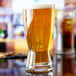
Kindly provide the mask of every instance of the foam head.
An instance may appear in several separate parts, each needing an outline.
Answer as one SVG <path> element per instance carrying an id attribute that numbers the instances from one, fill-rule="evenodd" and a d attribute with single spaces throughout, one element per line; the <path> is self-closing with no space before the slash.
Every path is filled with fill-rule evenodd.
<path id="1" fill-rule="evenodd" d="M 23 8 L 26 9 L 36 9 L 49 8 L 54 8 L 54 5 L 50 4 L 30 4 L 28 5 L 27 5 Z"/>

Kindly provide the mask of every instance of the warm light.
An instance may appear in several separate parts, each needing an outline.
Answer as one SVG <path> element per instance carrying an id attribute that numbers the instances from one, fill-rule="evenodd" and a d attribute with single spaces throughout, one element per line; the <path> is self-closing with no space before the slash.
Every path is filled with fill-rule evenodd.
<path id="1" fill-rule="evenodd" d="M 63 16 L 62 12 L 59 11 L 57 14 L 57 19 L 59 20 L 63 18 Z"/>

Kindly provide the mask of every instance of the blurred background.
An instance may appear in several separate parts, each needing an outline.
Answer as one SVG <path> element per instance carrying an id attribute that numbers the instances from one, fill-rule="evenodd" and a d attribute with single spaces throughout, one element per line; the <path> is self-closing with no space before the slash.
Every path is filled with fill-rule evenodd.
<path id="1" fill-rule="evenodd" d="M 22 14 L 22 9 L 28 4 L 32 2 L 33 3 L 48 3 L 48 4 L 50 3 L 55 4 L 56 14 L 54 29 L 53 40 L 54 43 L 56 43 L 56 37 L 58 42 L 57 50 L 61 49 L 61 41 L 60 41 L 61 39 L 60 34 L 61 36 L 60 28 L 59 30 L 61 23 L 60 25 L 61 20 L 62 22 L 63 14 L 64 9 L 67 13 L 72 12 L 74 11 L 75 13 L 76 7 L 76 0 L 0 0 L 0 47 L 1 45 L 0 50 L 0 56 L 1 58 L 4 57 L 15 54 L 16 55 L 27 55 L 28 50 L 26 42 L 26 38 L 24 32 L 24 28 Z M 25 65 L 26 59 L 12 59 L 14 60 L 8 59 L 10 60 L 1 59 L 0 62 L 0 75 L 3 76 L 23 76 L 21 75 L 25 73 Z M 73 44 L 76 44 L 76 23 L 73 25 L 75 26 L 74 29 L 74 37 L 75 41 L 74 41 L 75 43 Z M 53 50 L 52 53 L 53 56 L 55 54 L 55 50 Z M 76 18 L 75 19 L 76 15 L 76 13 L 74 16 L 75 20 Z M 8 52 L 4 53 L 3 52 L 5 51 L 4 50 Z M 5 44 L 5 48 L 3 47 Z M 57 32 L 58 31 L 60 32 Z M 4 48 L 1 48 L 2 47 Z"/>

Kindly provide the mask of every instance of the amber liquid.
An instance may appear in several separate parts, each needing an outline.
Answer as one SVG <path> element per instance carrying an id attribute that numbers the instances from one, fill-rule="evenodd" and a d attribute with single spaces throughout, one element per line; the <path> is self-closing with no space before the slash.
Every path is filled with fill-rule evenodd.
<path id="1" fill-rule="evenodd" d="M 74 46 L 73 42 L 74 44 L 74 28 L 73 19 L 64 19 L 62 23 L 62 38 L 63 48 L 65 52 L 67 49 L 72 49 L 73 45 Z"/>
<path id="2" fill-rule="evenodd" d="M 31 20 L 30 19 L 29 23 L 30 21 L 29 26 L 26 37 L 27 37 L 27 41 L 29 49 L 30 50 L 34 51 L 35 53 L 35 63 L 44 63 L 49 62 L 49 57 L 48 52 L 50 51 L 48 51 L 50 48 L 50 46 L 52 38 L 53 31 L 54 25 L 54 20 L 55 10 L 50 8 L 49 9 L 45 8 L 47 9 L 34 9 L 30 10 L 30 11 L 29 15 L 31 16 L 29 16 Z M 28 19 L 28 16 L 27 17 Z"/>

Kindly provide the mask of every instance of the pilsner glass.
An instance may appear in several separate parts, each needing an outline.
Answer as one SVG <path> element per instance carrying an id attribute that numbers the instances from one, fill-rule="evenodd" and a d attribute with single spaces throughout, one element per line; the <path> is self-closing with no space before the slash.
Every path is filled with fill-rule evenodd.
<path id="1" fill-rule="evenodd" d="M 55 14 L 55 10 L 53 5 L 47 4 L 38 4 L 36 5 L 35 5 L 28 7 L 24 9 L 23 10 L 23 16 L 24 24 L 25 34 L 27 42 L 28 48 L 29 49 L 28 54 L 26 68 L 27 72 L 33 72 L 37 73 L 42 72 L 50 72 L 48 71 L 52 70 L 52 60 L 50 55 L 50 51 L 49 51 L 51 46 L 50 46 L 52 39 L 53 32 L 54 26 Z"/>

